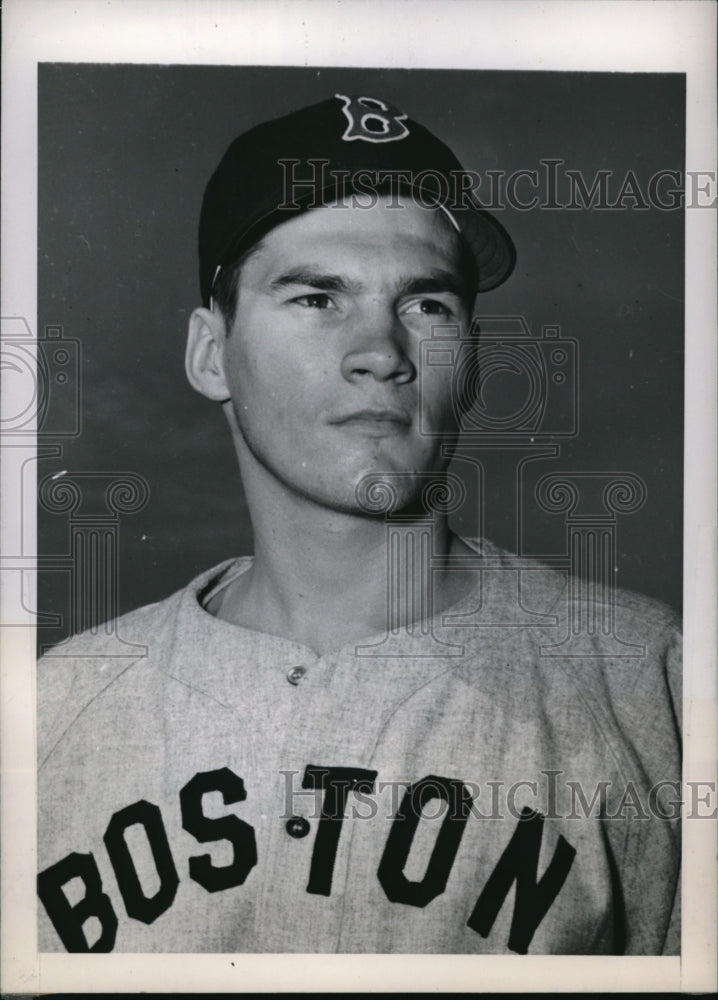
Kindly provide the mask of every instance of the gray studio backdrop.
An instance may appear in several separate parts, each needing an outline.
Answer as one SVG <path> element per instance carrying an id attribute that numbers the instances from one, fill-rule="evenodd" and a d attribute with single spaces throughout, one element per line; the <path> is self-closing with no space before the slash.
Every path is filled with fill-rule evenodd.
<path id="1" fill-rule="evenodd" d="M 531 374 L 509 360 L 488 370 L 483 401 L 507 447 L 470 445 L 471 457 L 453 465 L 467 484 L 467 502 L 454 516 L 456 527 L 529 554 L 560 556 L 566 546 L 566 512 L 547 512 L 536 499 L 536 484 L 549 473 L 594 472 L 634 476 L 617 506 L 602 507 L 603 479 L 578 477 L 588 517 L 608 517 L 614 531 L 616 582 L 680 607 L 682 591 L 683 315 L 683 210 L 671 190 L 679 185 L 662 171 L 683 171 L 685 87 L 683 75 L 310 68 L 51 64 L 39 70 L 39 131 L 38 334 L 44 339 L 48 386 L 37 471 L 46 488 L 39 510 L 41 645 L 56 642 L 73 626 L 72 605 L 84 601 L 73 622 L 84 625 L 114 606 L 120 612 L 159 599 L 186 583 L 195 573 L 229 556 L 251 552 L 251 531 L 230 440 L 221 411 L 188 388 L 182 368 L 187 317 L 199 302 L 195 231 L 204 184 L 230 140 L 254 124 L 340 92 L 383 96 L 447 141 L 467 168 L 483 176 L 479 197 L 493 207 L 517 243 L 518 263 L 512 280 L 478 300 L 483 332 L 519 330 L 522 318 L 545 364 L 547 408 L 539 435 L 531 435 L 522 416 L 532 391 Z M 569 341 L 569 361 L 556 381 L 550 336 Z M 588 209 L 569 173 L 575 170 L 586 186 L 606 184 Z M 110 576 L 100 596 L 89 594 L 93 565 Z M 578 426 L 571 431 L 571 406 L 578 403 Z M 76 491 L 63 499 L 58 491 L 63 481 Z M 120 472 L 132 475 L 111 494 Z M 645 502 L 630 491 L 645 485 Z"/>

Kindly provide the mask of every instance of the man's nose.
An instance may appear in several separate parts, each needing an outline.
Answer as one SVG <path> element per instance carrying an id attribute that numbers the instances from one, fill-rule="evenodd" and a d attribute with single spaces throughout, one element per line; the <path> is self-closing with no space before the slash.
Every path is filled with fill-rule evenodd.
<path id="1" fill-rule="evenodd" d="M 341 363 L 342 374 L 347 381 L 357 383 L 370 377 L 378 381 L 391 381 L 399 385 L 413 381 L 418 373 L 408 353 L 408 332 L 393 311 L 376 309 L 367 311 L 353 326 L 350 343 Z"/>

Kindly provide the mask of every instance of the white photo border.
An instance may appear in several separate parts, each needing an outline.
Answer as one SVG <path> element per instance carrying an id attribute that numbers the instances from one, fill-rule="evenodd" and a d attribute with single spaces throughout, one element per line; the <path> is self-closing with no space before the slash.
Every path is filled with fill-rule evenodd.
<path id="1" fill-rule="evenodd" d="M 2 270 L 2 316 L 25 317 L 34 331 L 37 313 L 37 67 L 40 62 L 173 63 L 658 72 L 685 72 L 687 85 L 686 170 L 712 174 L 715 201 L 716 157 L 715 5 L 701 0 L 648 2 L 629 0 L 390 0 L 269 0 L 204 3 L 200 0 L 6 0 L 3 19 Z M 709 991 L 716 987 L 716 822 L 711 820 L 684 822 L 682 958 L 448 956 L 246 955 L 58 955 L 37 953 L 35 874 L 35 629 L 31 624 L 0 629 L 2 713 L 2 993 L 134 991 L 159 992 L 398 991 Z M 684 782 L 716 782 L 715 570 L 716 340 L 716 208 L 686 211 L 685 608 L 686 655 L 684 680 L 686 736 Z M 35 583 L 28 555 L 28 569 L 1 564 L 0 622 L 17 622 L 34 603 Z M 35 543 L 34 510 L 15 502 L 13 484 L 3 475 L 0 551 L 13 551 L 6 543 L 21 530 L 30 550 Z M 10 448 L 0 451 L 3 474 L 14 468 Z M 13 400 L 3 393 L 5 413 L 12 412 Z"/>

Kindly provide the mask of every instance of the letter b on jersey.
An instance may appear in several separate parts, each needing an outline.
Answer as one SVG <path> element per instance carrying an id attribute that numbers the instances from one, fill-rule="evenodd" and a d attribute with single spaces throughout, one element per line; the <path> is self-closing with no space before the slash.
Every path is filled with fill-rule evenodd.
<path id="1" fill-rule="evenodd" d="M 38 894 L 67 952 L 111 952 L 115 942 L 118 921 L 109 898 L 103 891 L 101 877 L 93 855 L 74 852 L 44 871 L 37 876 L 37 888 Z M 76 878 L 84 883 L 85 894 L 78 902 L 73 904 L 63 890 L 65 885 Z M 85 934 L 84 923 L 94 917 L 99 923 L 101 931 L 98 939 L 91 946 Z"/>
<path id="2" fill-rule="evenodd" d="M 361 140 L 372 143 L 384 143 L 403 139 L 410 134 L 404 123 L 407 116 L 389 102 L 369 97 L 337 94 L 335 96 L 344 102 L 343 112 L 349 124 L 341 138 L 345 141 Z"/>

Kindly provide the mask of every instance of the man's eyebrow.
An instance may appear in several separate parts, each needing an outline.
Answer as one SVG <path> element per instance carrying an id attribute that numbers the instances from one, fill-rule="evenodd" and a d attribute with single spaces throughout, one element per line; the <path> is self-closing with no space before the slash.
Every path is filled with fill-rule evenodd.
<path id="1" fill-rule="evenodd" d="M 272 280 L 270 286 L 271 290 L 278 290 L 289 286 L 298 285 L 310 286 L 321 291 L 332 292 L 348 292 L 356 290 L 357 286 L 340 275 L 330 274 L 310 268 L 303 267 L 293 269 L 278 276 Z"/>
<path id="2" fill-rule="evenodd" d="M 433 269 L 430 273 L 424 276 L 417 276 L 400 280 L 399 287 L 401 293 L 406 295 L 427 294 L 450 293 L 460 297 L 466 295 L 466 286 L 459 276 L 450 271 L 439 269 Z"/>
<path id="3" fill-rule="evenodd" d="M 281 274 L 270 282 L 270 290 L 279 290 L 288 286 L 301 285 L 311 287 L 323 292 L 360 293 L 364 288 L 362 283 L 352 281 L 344 276 L 328 273 L 309 267 L 298 267 Z M 460 298 L 466 294 L 466 285 L 454 272 L 438 268 L 431 270 L 424 275 L 406 276 L 400 278 L 396 284 L 396 294 L 401 295 L 452 293 Z"/>

